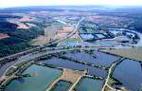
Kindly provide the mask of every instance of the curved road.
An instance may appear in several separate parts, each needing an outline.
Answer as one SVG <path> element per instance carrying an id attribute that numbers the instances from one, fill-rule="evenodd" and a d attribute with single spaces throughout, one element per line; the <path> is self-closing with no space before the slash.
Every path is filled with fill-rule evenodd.
<path id="1" fill-rule="evenodd" d="M 24 56 L 22 55 L 36 51 L 40 49 L 46 48 L 46 47 L 51 45 L 56 44 L 68 38 L 69 38 L 74 35 L 77 31 L 80 24 L 85 18 L 84 17 L 80 19 L 76 25 L 74 29 L 70 34 L 59 40 L 53 41 L 55 42 L 50 42 L 46 45 L 42 46 L 29 49 L 25 51 L 21 52 L 8 56 L 1 58 L 0 59 L 0 63 L 2 63 L 6 60 L 9 60 L 14 59 L 20 56 Z"/>

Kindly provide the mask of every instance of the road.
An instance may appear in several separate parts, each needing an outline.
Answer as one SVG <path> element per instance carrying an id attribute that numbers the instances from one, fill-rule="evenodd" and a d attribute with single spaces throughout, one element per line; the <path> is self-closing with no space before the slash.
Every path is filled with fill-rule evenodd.
<path id="1" fill-rule="evenodd" d="M 70 48 L 66 47 L 68 48 L 62 47 L 46 47 L 40 50 L 34 51 L 30 53 L 26 54 L 22 56 L 19 56 L 18 59 L 13 60 L 8 62 L 8 63 L 14 61 L 12 62 L 16 62 L 10 65 L 8 65 L 8 67 L 4 70 L 6 70 L 5 73 L 10 67 L 11 69 L 12 65 L 20 64 L 19 63 L 28 60 L 26 61 L 34 60 L 42 56 L 54 53 L 66 51 L 75 50 L 89 50 L 94 49 L 92 50 L 97 50 L 101 48 L 104 48 L 102 47 L 97 47 L 95 46 L 91 47 L 93 46 L 90 46 L 86 47 L 72 47 Z M 3 61 L 5 61 L 4 59 Z"/>
<path id="2" fill-rule="evenodd" d="M 52 41 L 45 46 L 48 46 L 53 45 L 63 41 L 64 40 L 69 38 L 75 34 L 77 33 L 80 23 L 85 19 L 84 17 L 80 19 L 76 25 L 71 33 L 64 37 L 58 40 L 52 42 Z"/>
<path id="3" fill-rule="evenodd" d="M 48 46 L 58 43 L 68 38 L 69 38 L 74 35 L 77 31 L 80 24 L 85 18 L 84 17 L 80 19 L 71 33 L 63 38 L 59 40 L 53 42 L 49 42 L 47 45 L 39 47 L 32 48 L 25 51 L 21 52 L 8 56 L 1 58 L 0 57 L 0 62 L 1 64 L 6 61 L 9 60 L 15 59 L 16 58 L 20 56 L 22 56 L 29 53 L 42 49 L 47 47 Z"/>
<path id="4" fill-rule="evenodd" d="M 36 54 L 33 54 L 37 56 L 32 56 L 31 58 L 27 60 L 24 60 L 20 61 L 22 60 L 17 60 L 17 62 L 6 69 L 7 70 L 3 73 L 2 78 L 5 79 L 7 79 L 3 82 L 1 83 L 4 84 L 11 79 L 17 75 L 14 74 L 18 71 L 14 72 L 13 73 L 11 76 L 6 76 L 6 73 L 13 67 L 17 67 L 14 65 L 19 64 L 22 62 L 28 62 L 28 63 L 32 62 L 37 59 L 43 57 L 41 56 L 46 56 L 50 54 L 61 52 L 75 50 L 84 50 L 82 49 L 88 50 L 86 49 L 90 50 L 92 48 L 87 47 L 89 48 L 79 48 L 75 47 L 77 48 L 61 48 L 53 50 L 47 51 L 43 51 Z M 94 49 L 93 47 L 92 49 Z M 2 80 L 1 79 L 1 81 L 2 81 Z"/>
<path id="5" fill-rule="evenodd" d="M 73 48 L 64 48 L 58 47 L 60 48 L 55 48 L 54 50 L 51 48 L 47 48 L 47 49 L 40 52 L 34 53 L 35 54 L 30 54 L 29 58 L 28 59 L 26 55 L 25 58 L 26 59 L 20 58 L 13 64 L 7 68 L 7 69 L 3 74 L 4 77 L 6 73 L 6 72 L 13 67 L 15 66 L 13 65 L 20 64 L 22 62 L 29 61 L 29 62 L 33 60 L 35 60 L 39 58 L 47 55 L 56 53 L 61 52 L 75 50 L 86 50 L 95 49 L 93 48 L 89 48 L 91 47 L 85 48 L 81 48 L 77 47 Z"/>
<path id="6" fill-rule="evenodd" d="M 125 58 L 119 58 L 121 59 L 117 59 L 119 60 L 117 61 L 110 66 L 107 77 L 105 81 L 105 85 L 104 83 L 103 87 L 101 91 L 105 91 L 105 87 L 109 87 L 107 88 L 111 89 L 111 91 L 118 91 L 112 87 L 108 84 L 109 80 L 111 77 L 113 71 L 118 64 L 122 62 Z"/>
<path id="7" fill-rule="evenodd" d="M 25 61 L 30 62 L 43 56 L 44 56 L 55 53 L 60 52 L 67 51 L 76 50 L 80 49 L 78 50 L 85 50 L 89 49 L 87 50 L 93 49 L 95 48 L 88 48 L 90 47 L 86 48 L 79 48 L 75 47 L 77 48 L 58 48 L 57 50 L 57 48 L 54 50 L 46 51 L 42 51 L 36 54 L 33 54 L 37 56 L 32 56 L 30 59 L 26 60 Z M 110 78 L 112 72 L 116 65 L 119 65 L 117 64 L 124 60 L 124 58 L 120 58 L 119 61 L 111 65 L 111 67 L 109 69 L 108 75 L 104 85 L 102 89 L 102 91 L 104 91 L 104 90 L 106 86 L 112 89 L 115 89 L 113 88 L 112 87 L 108 85 L 108 82 Z M 7 67 L 7 71 L 6 70 L 5 73 L 2 75 L 7 78 L 5 82 L 9 80 L 10 79 L 11 79 L 16 75 L 13 75 L 9 77 L 5 76 L 5 75 L 8 70 L 12 69 L 10 68 L 13 67 L 15 65 L 20 63 L 24 61 L 20 61 L 21 60 L 17 61 L 14 65 L 11 65 L 8 69 Z"/>
<path id="8" fill-rule="evenodd" d="M 75 34 L 76 34 L 80 24 L 85 18 L 81 18 L 80 20 L 75 27 L 73 31 L 74 32 L 72 32 L 67 36 L 65 36 L 65 37 L 61 39 L 48 44 L 47 45 L 43 47 L 39 47 L 32 49 L 28 50 L 25 52 L 21 52 L 20 56 L 21 55 L 29 53 L 32 54 L 31 57 L 26 60 L 23 60 L 19 58 L 14 65 L 9 66 L 5 72 L 3 73 L 3 77 L 6 77 L 6 74 L 8 70 L 9 70 L 17 64 L 18 64 L 24 61 L 29 61 L 29 62 L 39 58 L 43 56 L 44 56 L 55 53 L 66 51 L 75 50 L 80 49 L 78 50 L 82 50 L 86 49 L 84 50 L 90 49 L 88 50 L 93 49 L 94 49 L 94 47 L 90 47 L 80 48 L 77 47 L 73 48 L 55 48 L 53 51 L 53 48 L 48 48 L 47 46 L 55 44 L 60 42 L 64 40 L 69 38 Z M 105 84 L 106 86 L 109 79 L 109 74 L 108 77 L 106 80 L 106 82 Z M 15 57 L 16 55 L 12 56 L 8 56 L 8 58 Z M 45 48 L 45 51 L 40 51 L 37 49 L 41 49 L 44 50 Z M 11 76 L 6 79 L 7 80 L 11 78 L 11 77 Z M 34 53 L 36 49 L 37 53 Z M 112 70 L 108 71 L 111 72 L 111 71 Z M 2 58 L 1 60 L 3 60 Z"/>

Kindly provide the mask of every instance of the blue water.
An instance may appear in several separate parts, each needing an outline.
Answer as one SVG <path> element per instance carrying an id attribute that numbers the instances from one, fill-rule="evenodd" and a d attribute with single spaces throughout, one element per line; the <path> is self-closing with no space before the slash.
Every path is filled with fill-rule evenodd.
<path id="1" fill-rule="evenodd" d="M 50 90 L 53 91 L 68 91 L 69 87 L 70 89 L 71 83 L 66 81 L 60 80 L 60 81 L 55 84 L 55 86 Z"/>
<path id="2" fill-rule="evenodd" d="M 91 63 L 98 65 L 106 66 L 106 67 L 110 66 L 110 64 L 118 59 L 119 57 L 104 53 L 95 51 L 94 52 L 93 56 L 96 56 L 96 58 L 93 57 L 89 54 L 81 52 L 82 53 L 78 52 L 74 53 L 69 53 L 65 54 L 65 56 L 70 57 L 74 59 L 76 59 L 80 61 Z"/>
<path id="3" fill-rule="evenodd" d="M 54 58 L 52 58 L 48 60 L 44 60 L 42 63 L 53 65 L 58 67 L 62 67 L 72 69 L 83 70 L 88 69 L 89 73 L 88 71 L 88 74 L 93 75 L 104 77 L 106 76 L 106 71 L 104 70 L 99 69 L 92 67 L 88 66 L 73 62 L 66 60 L 53 57 Z"/>
<path id="4" fill-rule="evenodd" d="M 99 80 L 94 79 L 96 80 L 88 78 L 84 78 L 82 79 L 81 80 L 77 86 L 76 89 L 76 91 L 101 91 L 103 83 L 103 81 Z"/>
<path id="5" fill-rule="evenodd" d="M 20 79 L 14 80 L 6 87 L 5 91 L 45 91 L 48 86 L 56 79 L 60 76 L 62 72 L 59 70 L 54 69 L 46 67 L 39 66 L 35 65 L 31 65 L 33 66 L 29 67 L 26 71 L 25 70 L 23 74 L 34 74 L 32 73 L 36 74 L 32 77 L 29 77 Z"/>
<path id="6" fill-rule="evenodd" d="M 137 62 L 130 60 L 126 59 L 128 60 L 126 60 L 119 65 L 118 66 L 115 71 L 114 70 L 113 76 L 121 82 L 123 83 L 123 85 L 131 91 L 138 91 L 138 88 L 139 90 L 141 86 L 142 88 L 142 68 L 139 62 Z"/>

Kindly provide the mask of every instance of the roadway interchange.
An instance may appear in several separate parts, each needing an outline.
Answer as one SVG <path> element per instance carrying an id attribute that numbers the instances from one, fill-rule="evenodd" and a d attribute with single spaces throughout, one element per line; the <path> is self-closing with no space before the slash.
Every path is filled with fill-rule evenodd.
<path id="1" fill-rule="evenodd" d="M 24 61 L 25 61 L 29 62 L 27 61 L 32 60 L 40 58 L 42 56 L 46 55 L 46 53 L 43 53 L 33 56 L 33 54 L 37 53 L 42 50 L 50 51 L 48 52 L 51 53 L 56 53 L 61 51 L 65 51 L 63 50 L 58 50 L 61 48 L 55 48 L 51 47 L 53 48 L 49 48 L 47 47 L 58 43 L 68 38 L 69 38 L 74 35 L 77 31 L 80 24 L 85 18 L 81 18 L 74 28 L 72 32 L 66 36 L 58 40 L 52 41 L 50 42 L 46 45 L 33 48 L 22 52 L 11 55 L 6 57 L 0 58 L 0 68 L 8 63 L 12 62 L 16 62 L 13 64 L 8 65 L 8 67 L 2 71 L 5 72 L 0 74 L 1 78 L 0 80 L 4 81 L 3 80 L 1 79 L 6 78 L 6 81 L 5 80 L 4 83 L 6 82 L 10 79 L 14 77 L 14 75 L 10 76 L 12 77 L 7 77 L 6 75 L 7 71 L 9 71 L 12 67 L 13 69 L 14 65 L 19 64 Z M 25 55 L 27 55 L 30 54 L 32 55 L 31 58 L 29 58 L 28 60 L 24 60 L 21 58 Z"/>
<path id="2" fill-rule="evenodd" d="M 49 42 L 46 46 L 51 46 L 55 44 L 58 44 L 60 42 L 64 41 L 64 40 L 69 38 L 75 34 L 76 34 L 79 28 L 80 24 L 85 18 L 84 17 L 80 19 L 74 28 L 73 31 L 66 36 L 58 40 L 53 41 Z"/>
<path id="3" fill-rule="evenodd" d="M 82 17 L 78 22 L 76 25 L 75 27 L 74 25 L 73 31 L 71 33 L 64 37 L 60 39 L 56 40 L 54 40 L 43 46 L 39 46 L 34 48 L 29 49 L 25 51 L 14 54 L 6 57 L 0 58 L 0 66 L 5 64 L 7 62 L 11 61 L 12 59 L 12 61 L 18 58 L 19 57 L 32 52 L 37 51 L 41 49 L 43 49 L 49 46 L 51 46 L 55 44 L 57 44 L 62 41 L 63 41 L 68 38 L 69 38 L 75 34 L 76 33 L 77 33 L 80 23 L 86 18 Z"/>

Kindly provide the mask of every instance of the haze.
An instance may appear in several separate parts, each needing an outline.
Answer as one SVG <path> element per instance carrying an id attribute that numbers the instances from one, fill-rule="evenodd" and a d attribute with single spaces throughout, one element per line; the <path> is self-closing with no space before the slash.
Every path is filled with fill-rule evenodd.
<path id="1" fill-rule="evenodd" d="M 61 5 L 102 5 L 106 6 L 104 5 L 111 6 L 141 6 L 142 4 L 142 0 L 0 0 L 0 8 L 14 7 L 25 6 L 46 6 Z"/>

